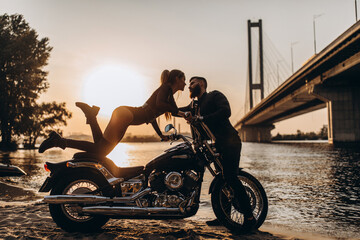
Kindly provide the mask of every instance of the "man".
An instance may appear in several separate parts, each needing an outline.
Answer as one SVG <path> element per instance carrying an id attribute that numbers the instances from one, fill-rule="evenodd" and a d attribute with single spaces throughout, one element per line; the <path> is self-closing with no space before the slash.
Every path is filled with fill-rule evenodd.
<path id="1" fill-rule="evenodd" d="M 229 120 L 231 113 L 230 105 L 226 97 L 221 92 L 217 91 L 207 92 L 207 82 L 205 78 L 196 76 L 191 78 L 189 87 L 190 93 L 190 98 L 197 98 L 200 111 L 201 118 L 208 127 L 215 137 L 216 141 L 215 145 L 217 149 L 222 156 L 223 171 L 225 180 L 231 187 L 234 191 L 235 198 L 238 200 L 245 218 L 244 227 L 249 231 L 256 224 L 256 220 L 253 216 L 246 190 L 237 176 L 239 166 L 241 147 L 241 141 L 236 130 L 231 124 Z M 206 222 L 207 224 L 212 226 L 220 224 L 216 218 L 215 220 Z M 190 111 L 190 104 L 189 106 L 178 109 L 182 111 Z M 185 119 L 191 122 L 195 118 L 191 115 Z"/>

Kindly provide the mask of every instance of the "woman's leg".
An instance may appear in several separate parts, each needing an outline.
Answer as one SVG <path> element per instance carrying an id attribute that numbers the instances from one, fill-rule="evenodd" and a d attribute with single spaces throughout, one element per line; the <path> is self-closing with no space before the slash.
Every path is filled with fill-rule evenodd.
<path id="1" fill-rule="evenodd" d="M 92 106 L 92 107 L 85 103 L 81 102 L 76 102 L 75 105 L 81 109 L 84 113 L 86 117 L 87 121 L 85 122 L 90 125 L 93 137 L 95 143 L 101 140 L 103 136 L 103 134 L 101 129 L 99 125 L 96 117 L 100 108 L 96 106 Z"/>
<path id="2" fill-rule="evenodd" d="M 108 142 L 106 139 L 102 138 L 97 142 L 95 143 L 91 142 L 78 140 L 68 139 L 63 139 L 64 141 L 65 148 L 67 147 L 85 151 L 87 152 L 96 154 L 101 156 L 105 156 L 109 154 L 114 148 L 117 144 Z"/>
<path id="3" fill-rule="evenodd" d="M 103 135 L 100 140 L 94 143 L 89 142 L 85 141 L 80 141 L 76 140 L 66 139 L 66 147 L 68 147 L 86 151 L 104 156 L 108 155 L 120 141 L 124 135 L 128 127 L 131 123 L 133 119 L 133 115 L 131 111 L 130 111 L 125 107 L 119 107 L 113 111 L 112 116 L 109 122 Z"/>
<path id="4" fill-rule="evenodd" d="M 99 141 L 103 138 L 103 134 L 101 129 L 99 125 L 96 117 L 92 119 L 88 119 L 89 124 L 92 132 L 93 138 L 93 139 L 95 143 Z"/>
<path id="5" fill-rule="evenodd" d="M 62 138 L 57 134 L 51 134 L 49 138 L 42 143 L 39 149 L 39 152 L 43 152 L 48 149 L 54 147 L 60 147 L 64 149 L 67 147 L 73 148 L 105 156 L 110 153 L 117 144 L 123 137 L 128 127 L 131 123 L 133 119 L 133 113 L 125 107 L 120 107 L 115 109 L 113 113 L 109 123 L 105 131 L 104 136 L 102 136 L 100 140 L 94 143 L 86 141 L 82 141 Z"/>
<path id="6" fill-rule="evenodd" d="M 134 118 L 134 117 L 133 113 L 126 107 L 122 106 L 117 108 L 113 111 L 112 116 L 104 132 L 103 136 L 107 141 L 116 143 L 120 142 L 124 135 L 128 127 L 132 122 Z"/>

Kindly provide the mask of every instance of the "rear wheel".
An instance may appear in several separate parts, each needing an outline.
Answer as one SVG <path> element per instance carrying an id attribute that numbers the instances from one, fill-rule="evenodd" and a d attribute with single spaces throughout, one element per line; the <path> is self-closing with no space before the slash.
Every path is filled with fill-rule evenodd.
<path id="1" fill-rule="evenodd" d="M 232 201 L 233 196 L 232 192 L 229 188 L 224 181 L 218 181 L 213 190 L 211 197 L 212 206 L 215 214 L 218 219 L 224 226 L 233 231 L 244 231 L 243 225 L 244 223 L 244 215 L 233 206 Z M 243 171 L 239 170 L 238 178 L 241 181 L 245 188 L 250 201 L 250 204 L 253 211 L 253 214 L 257 221 L 255 228 L 258 228 L 262 225 L 266 218 L 268 209 L 268 202 L 266 194 L 262 186 L 258 180 L 250 174 Z"/>
<path id="2" fill-rule="evenodd" d="M 109 218 L 104 216 L 93 216 L 85 215 L 81 213 L 82 206 L 79 204 L 49 204 L 50 213 L 53 219 L 57 224 L 60 227 L 64 230 L 70 232 L 88 232 L 95 231 L 102 227 L 107 222 Z M 90 173 L 91 172 L 78 172 L 72 174 L 64 180 L 59 182 L 51 191 L 50 195 L 70 195 L 85 194 L 96 190 L 103 186 L 107 183 L 98 176 Z M 102 195 L 101 191 L 100 193 L 96 195 Z"/>

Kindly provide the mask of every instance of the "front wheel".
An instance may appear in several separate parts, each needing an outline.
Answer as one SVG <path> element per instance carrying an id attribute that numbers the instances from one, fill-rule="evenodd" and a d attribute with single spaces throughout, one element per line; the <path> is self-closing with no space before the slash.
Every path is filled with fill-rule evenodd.
<path id="1" fill-rule="evenodd" d="M 78 204 L 49 204 L 50 213 L 53 219 L 59 227 L 66 231 L 71 232 L 89 232 L 94 231 L 100 228 L 108 221 L 109 217 L 99 216 L 92 216 L 81 214 L 82 207 Z M 70 195 L 85 194 L 94 191 L 98 189 L 105 184 L 103 180 L 96 175 L 92 174 L 89 172 L 79 172 L 71 174 L 62 181 L 57 184 L 51 191 L 50 195 Z"/>
<path id="2" fill-rule="evenodd" d="M 233 195 L 229 189 L 224 181 L 218 181 L 215 185 L 211 195 L 211 199 L 213 210 L 216 216 L 221 223 L 231 231 L 241 231 L 246 230 L 243 228 L 244 220 L 244 215 L 233 207 L 232 202 Z M 238 176 L 239 180 L 241 181 L 245 188 L 250 201 L 250 204 L 253 211 L 253 216 L 257 219 L 256 229 L 260 227 L 266 219 L 268 208 L 268 202 L 266 194 L 264 189 L 258 180 L 250 174 L 245 172 L 240 169 Z"/>

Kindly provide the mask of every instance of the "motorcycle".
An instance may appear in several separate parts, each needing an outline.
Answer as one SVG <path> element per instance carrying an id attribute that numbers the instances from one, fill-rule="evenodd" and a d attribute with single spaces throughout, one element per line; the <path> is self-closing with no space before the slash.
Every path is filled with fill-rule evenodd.
<path id="1" fill-rule="evenodd" d="M 152 160 L 145 166 L 127 167 L 117 167 L 110 159 L 85 152 L 76 153 L 71 160 L 55 163 L 46 162 L 44 166 L 46 170 L 52 172 L 38 191 L 47 193 L 51 190 L 50 195 L 44 197 L 44 202 L 48 203 L 51 216 L 58 226 L 69 232 L 86 232 L 101 228 L 111 218 L 152 219 L 181 219 L 195 215 L 199 209 L 200 195 L 205 169 L 209 171 L 214 178 L 209 189 L 213 211 L 220 222 L 231 231 L 239 232 L 244 231 L 244 216 L 236 206 L 233 191 L 229 185 L 224 181 L 222 173 L 221 156 L 216 150 L 214 142 L 215 138 L 203 121 L 199 120 L 191 123 L 192 138 L 177 133 L 172 123 L 165 127 L 165 133 L 174 130 L 170 137 L 171 141 L 183 140 L 183 142 L 168 149 L 163 153 Z M 257 221 L 255 228 L 259 228 L 265 220 L 268 209 L 267 197 L 263 187 L 255 177 L 239 168 L 238 176 L 243 184 L 249 197 L 254 216 Z"/>

